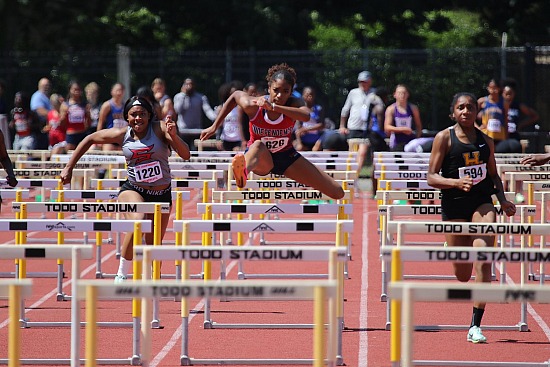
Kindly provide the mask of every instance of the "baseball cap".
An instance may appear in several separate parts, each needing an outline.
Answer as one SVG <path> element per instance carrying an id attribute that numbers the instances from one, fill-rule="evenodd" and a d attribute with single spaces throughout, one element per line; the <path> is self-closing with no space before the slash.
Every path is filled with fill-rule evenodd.
<path id="1" fill-rule="evenodd" d="M 359 73 L 357 80 L 358 82 L 365 81 L 369 81 L 367 80 L 371 79 L 371 74 L 367 71 L 363 71 Z"/>

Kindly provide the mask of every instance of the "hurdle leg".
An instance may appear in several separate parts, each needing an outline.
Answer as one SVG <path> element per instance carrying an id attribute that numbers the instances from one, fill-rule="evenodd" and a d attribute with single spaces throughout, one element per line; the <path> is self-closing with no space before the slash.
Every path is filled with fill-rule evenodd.
<path id="1" fill-rule="evenodd" d="M 80 277 L 81 253 L 80 249 L 73 248 L 72 253 L 72 258 L 71 269 L 73 280 L 71 284 L 71 361 L 71 367 L 80 367 L 80 331 L 81 327 L 80 318 L 80 308 L 81 302 L 78 296 L 78 280 Z"/>

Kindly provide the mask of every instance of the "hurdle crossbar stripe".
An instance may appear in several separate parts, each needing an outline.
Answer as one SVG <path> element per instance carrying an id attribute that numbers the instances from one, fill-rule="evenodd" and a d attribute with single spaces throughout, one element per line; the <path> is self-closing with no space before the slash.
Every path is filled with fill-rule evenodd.
<path id="1" fill-rule="evenodd" d="M 347 249 L 343 247 L 337 248 L 333 248 L 318 246 L 312 246 L 296 248 L 295 246 L 266 246 L 254 246 L 224 247 L 209 248 L 202 246 L 164 246 L 160 247 L 142 246 L 136 246 L 134 249 L 134 259 L 143 261 L 144 251 L 148 251 L 152 259 L 157 260 L 221 260 L 274 261 L 326 261 L 330 260 L 330 251 L 336 251 L 337 260 L 342 261 L 347 261 Z"/>
<path id="2" fill-rule="evenodd" d="M 22 189 L 16 188 L 18 189 L 0 189 L 0 197 L 2 197 L 2 199 L 16 199 L 17 193 L 20 192 L 22 196 L 20 197 L 23 199 L 28 199 L 30 196 L 30 191 L 27 189 Z"/>
<path id="3" fill-rule="evenodd" d="M 172 188 L 197 188 L 202 189 L 204 186 L 205 181 L 210 189 L 216 185 L 216 181 L 212 180 L 199 180 L 193 179 L 189 180 L 181 179 L 176 180 L 171 181 Z M 123 179 L 91 179 L 90 185 L 92 189 L 97 189 L 99 181 L 101 183 L 103 188 L 105 189 L 120 188 L 125 181 L 127 180 Z"/>
<path id="4" fill-rule="evenodd" d="M 440 191 L 434 190 L 430 191 L 416 190 L 395 190 L 379 190 L 378 194 L 380 197 L 382 202 L 387 204 L 394 200 L 441 200 L 442 195 Z M 505 196 L 507 200 L 515 200 L 516 192 L 504 192 Z M 492 199 L 496 200 L 496 196 L 494 194 Z M 535 197 L 537 194 L 535 192 Z"/>
<path id="5" fill-rule="evenodd" d="M 14 164 L 17 165 L 18 169 L 65 169 L 66 163 L 47 161 L 15 161 Z M 75 164 L 75 169 L 90 169 L 106 167 L 108 166 L 108 164 L 100 163 L 79 163 L 81 162 Z"/>
<path id="6" fill-rule="evenodd" d="M 27 188 L 25 189 L 32 188 L 40 187 L 47 188 L 57 188 L 60 181 L 57 179 L 18 179 L 17 188 Z M 6 181 L 0 181 L 0 186 L 5 188 L 9 186 Z"/>
<path id="7" fill-rule="evenodd" d="M 474 283 L 466 285 L 458 283 L 446 283 L 408 282 L 390 282 L 389 287 L 389 293 L 392 298 L 397 299 L 402 299 L 403 295 L 403 290 L 408 287 L 412 290 L 414 299 L 418 301 L 431 301 L 435 302 L 448 301 L 477 301 L 490 303 L 507 302 L 535 302 L 546 303 L 550 302 L 550 288 L 544 287 L 537 285 L 502 285 L 496 286 L 488 284 L 478 283 Z"/>
<path id="8" fill-rule="evenodd" d="M 387 180 L 397 180 L 404 179 L 411 180 L 409 179 L 422 180 L 427 180 L 427 171 L 411 170 L 400 171 L 388 170 L 374 170 L 374 178 L 383 178 Z"/>
<path id="9" fill-rule="evenodd" d="M 64 195 L 64 199 L 71 200 L 95 199 L 98 200 L 115 200 L 118 198 L 119 190 L 51 190 L 51 195 L 52 199 L 56 199 L 59 197 L 59 193 L 62 191 Z M 191 195 L 189 191 L 182 191 L 182 200 L 190 200 Z M 172 200 L 175 200 L 177 195 L 177 191 L 172 191 Z"/>
<path id="10" fill-rule="evenodd" d="M 546 235 L 550 234 L 550 228 L 547 224 L 509 223 L 485 223 L 463 222 L 425 222 L 421 223 L 409 221 L 397 221 L 389 220 L 387 223 L 388 232 L 394 233 L 398 231 L 398 228 L 407 233 L 434 234 L 439 234 L 450 233 L 460 235 L 485 234 L 490 235 L 510 234 L 523 235 Z"/>
<path id="11" fill-rule="evenodd" d="M 230 168 L 231 162 L 226 162 L 211 163 L 207 162 L 170 162 L 169 165 L 171 170 L 227 170 Z"/>
<path id="12" fill-rule="evenodd" d="M 352 214 L 353 210 L 352 204 L 291 204 L 293 203 L 285 204 L 248 203 L 239 204 L 227 203 L 214 203 L 210 204 L 202 203 L 197 203 L 197 214 L 205 214 L 207 206 L 212 210 L 212 214 L 299 214 L 319 214 L 338 215 L 343 207 L 344 214 Z"/>
<path id="13" fill-rule="evenodd" d="M 436 189 L 428 185 L 426 180 L 406 180 L 408 181 L 402 180 L 379 180 L 378 182 L 381 190 L 390 189 L 388 188 L 395 189 L 411 189 L 430 190 L 428 189 L 436 190 Z"/>
<path id="14" fill-rule="evenodd" d="M 154 280 L 143 280 L 139 282 L 127 282 L 123 284 L 108 283 L 100 280 L 80 280 L 78 285 L 79 291 L 79 299 L 85 299 L 85 289 L 89 286 L 97 287 L 97 295 L 99 299 L 130 299 L 138 297 L 145 298 L 182 297 L 197 297 L 218 298 L 230 296 L 235 299 L 244 298 L 275 298 L 283 300 L 302 299 L 310 299 L 314 298 L 313 287 L 318 286 L 327 287 L 329 297 L 335 297 L 336 282 L 331 280 L 302 280 L 294 282 L 284 281 L 256 281 L 252 280 L 244 282 L 239 280 L 207 281 L 196 282 L 192 281 L 186 282 L 166 280 L 160 283 Z"/>
<path id="15" fill-rule="evenodd" d="M 282 180 L 284 179 L 270 180 L 263 179 L 259 180 L 247 180 L 247 188 L 252 189 L 288 189 L 293 190 L 300 189 L 309 190 L 313 190 L 313 188 L 293 180 Z M 345 180 L 334 180 L 342 185 L 345 181 L 349 189 L 354 186 L 354 179 L 347 179 Z M 232 187 L 236 187 L 236 182 L 232 179 L 231 184 Z"/>
<path id="16" fill-rule="evenodd" d="M 149 202 L 145 203 L 141 202 L 125 202 L 121 203 L 97 202 L 92 203 L 80 202 L 60 202 L 32 203 L 24 203 L 26 207 L 27 212 L 52 213 L 154 213 L 157 204 L 160 204 L 161 213 L 170 213 L 170 207 L 168 203 L 160 203 Z M 23 203 L 20 202 L 12 202 L 12 212 L 20 212 Z"/>
<path id="17" fill-rule="evenodd" d="M 268 191 L 221 191 L 213 190 L 212 196 L 214 200 L 222 200 L 220 201 L 229 200 L 335 200 L 317 190 L 308 190 L 288 191 L 284 190 L 276 191 L 272 190 Z M 340 200 L 349 200 L 351 196 L 349 190 L 345 190 L 345 196 Z"/>
<path id="18" fill-rule="evenodd" d="M 547 181 L 550 180 L 550 172 L 513 172 L 509 171 L 511 172 L 505 172 L 504 175 L 505 178 L 510 180 L 519 181 L 532 181 L 543 180 Z"/>
<path id="19" fill-rule="evenodd" d="M 379 205 L 378 207 L 379 215 L 386 215 L 390 210 L 393 215 L 441 215 L 441 205 L 412 205 L 408 206 L 404 205 Z M 517 210 L 515 215 L 519 217 L 521 213 L 521 209 L 525 209 L 525 215 L 534 217 L 537 213 L 536 205 L 516 205 Z M 500 205 L 495 205 L 496 213 L 498 215 L 503 215 L 505 214 L 502 210 Z"/>
<path id="20" fill-rule="evenodd" d="M 21 298 L 32 296 L 32 281 L 28 279 L 0 279 L 0 298 L 9 298 L 9 286 L 16 286 L 20 287 L 21 291 Z"/>
<path id="21" fill-rule="evenodd" d="M 12 245 L 0 246 L 0 259 L 23 259 L 21 258 L 30 259 L 71 259 L 73 256 L 73 249 L 79 249 L 81 252 L 81 259 L 92 259 L 94 254 L 93 246 L 83 245 L 72 245 L 58 244 L 54 245 L 48 244 L 33 244 L 31 245 L 23 244 L 15 246 Z"/>
<path id="22" fill-rule="evenodd" d="M 349 220 L 317 220 L 313 221 L 303 220 L 249 220 L 245 221 L 239 220 L 173 220 L 173 231 L 178 232 L 183 231 L 185 225 L 190 232 L 243 232 L 247 233 L 256 232 L 293 233 L 308 233 L 336 233 L 337 224 L 342 222 L 343 232 L 353 232 L 353 221 Z"/>
<path id="23" fill-rule="evenodd" d="M 105 154 L 97 155 L 89 154 L 85 154 L 79 159 L 79 163 L 93 163 L 116 164 L 125 164 L 126 160 L 124 156 L 118 155 L 103 155 Z M 50 160 L 64 163 L 68 162 L 71 156 L 70 154 L 57 154 L 52 156 Z"/>
<path id="24" fill-rule="evenodd" d="M 0 231 L 40 231 L 61 232 L 84 231 L 99 231 L 132 232 L 134 229 L 134 223 L 139 222 L 142 227 L 142 232 L 148 233 L 152 231 L 152 225 L 150 220 L 86 220 L 44 219 L 24 219 L 18 220 L 0 219 Z"/>
<path id="25" fill-rule="evenodd" d="M 98 200 L 114 200 L 118 198 L 119 190 L 51 190 L 51 198 L 57 200 L 61 191 L 62 193 L 63 191 L 64 199 L 69 200 L 97 199 Z"/>
<path id="26" fill-rule="evenodd" d="M 357 171 L 343 170 L 332 170 L 324 172 L 334 179 L 355 179 L 357 175 Z M 271 173 L 265 176 L 254 174 L 252 171 L 249 175 L 251 180 L 270 179 L 286 179 L 286 176 Z"/>
<path id="27" fill-rule="evenodd" d="M 225 171 L 220 169 L 214 170 L 205 169 L 201 170 L 200 169 L 194 170 L 184 170 L 186 169 L 179 170 L 171 169 L 171 178 L 204 178 L 208 179 L 217 178 L 223 178 Z M 113 175 L 119 178 L 127 178 L 127 169 L 113 169 L 111 171 Z"/>
<path id="28" fill-rule="evenodd" d="M 486 247 L 482 248 L 462 247 L 420 246 L 399 246 L 401 260 L 407 261 L 428 262 L 450 261 L 453 262 L 472 262 L 476 261 L 487 262 L 493 261 L 518 263 L 521 262 L 550 262 L 550 249 L 545 249 L 523 248 L 519 249 L 509 248 L 498 248 Z M 391 260 L 393 251 L 396 246 L 383 246 L 381 249 L 381 258 L 384 260 Z"/>

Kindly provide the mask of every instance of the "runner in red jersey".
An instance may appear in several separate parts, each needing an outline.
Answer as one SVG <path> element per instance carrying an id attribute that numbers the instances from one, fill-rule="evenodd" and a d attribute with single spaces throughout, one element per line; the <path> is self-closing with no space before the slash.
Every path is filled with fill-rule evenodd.
<path id="1" fill-rule="evenodd" d="M 298 153 L 292 145 L 292 130 L 296 121 L 308 121 L 310 117 L 310 111 L 301 98 L 296 98 L 291 96 L 296 79 L 295 70 L 284 63 L 270 67 L 266 76 L 269 94 L 265 96 L 253 97 L 242 91 L 235 91 L 223 105 L 212 126 L 202 131 L 200 138 L 205 140 L 214 135 L 216 131 L 221 125 L 229 112 L 238 105 L 249 116 L 250 122 L 249 126 L 250 138 L 245 153 L 239 153 L 233 159 L 232 167 L 237 186 L 241 188 L 246 186 L 248 172 L 253 172 L 259 175 L 266 175 L 270 173 L 282 175 L 318 190 L 335 199 L 340 199 L 345 195 L 342 187 L 327 174 L 318 168 Z"/>

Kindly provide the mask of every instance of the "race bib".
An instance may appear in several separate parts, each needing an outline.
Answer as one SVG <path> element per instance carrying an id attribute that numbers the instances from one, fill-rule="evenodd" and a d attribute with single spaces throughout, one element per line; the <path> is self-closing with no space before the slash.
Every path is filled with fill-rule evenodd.
<path id="1" fill-rule="evenodd" d="M 501 128 L 501 121 L 497 119 L 489 119 L 488 121 L 487 130 L 491 132 L 500 132 Z"/>
<path id="2" fill-rule="evenodd" d="M 138 182 L 152 183 L 162 178 L 162 172 L 159 161 L 152 162 L 143 164 L 134 167 L 134 171 L 136 180 Z"/>
<path id="3" fill-rule="evenodd" d="M 508 132 L 511 133 L 515 133 L 517 131 L 517 127 L 515 123 L 511 122 L 509 122 L 508 125 Z"/>
<path id="4" fill-rule="evenodd" d="M 474 186 L 480 182 L 485 179 L 487 175 L 487 171 L 486 164 L 484 163 L 482 164 L 464 167 L 460 167 L 459 170 L 459 177 L 462 178 L 468 176 L 472 178 Z"/>
<path id="5" fill-rule="evenodd" d="M 277 152 L 281 150 L 287 146 L 289 139 L 288 137 L 262 137 L 261 140 L 266 146 L 269 151 L 273 153 Z"/>

